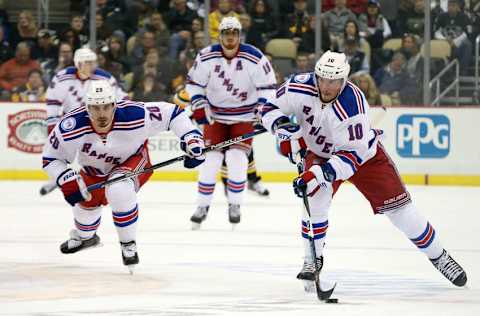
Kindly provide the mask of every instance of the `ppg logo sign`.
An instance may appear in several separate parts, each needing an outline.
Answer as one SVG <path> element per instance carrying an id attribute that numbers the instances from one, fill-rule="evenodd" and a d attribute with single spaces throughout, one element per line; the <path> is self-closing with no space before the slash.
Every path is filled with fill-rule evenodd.
<path id="1" fill-rule="evenodd" d="M 422 158 L 441 158 L 448 155 L 450 147 L 450 123 L 448 118 L 443 115 L 414 115 L 406 114 L 399 117 L 397 121 L 397 152 L 401 157 Z"/>

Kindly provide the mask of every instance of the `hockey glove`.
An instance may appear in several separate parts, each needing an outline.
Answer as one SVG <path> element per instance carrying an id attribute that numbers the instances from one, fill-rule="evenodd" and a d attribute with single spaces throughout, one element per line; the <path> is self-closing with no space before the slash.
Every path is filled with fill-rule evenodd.
<path id="1" fill-rule="evenodd" d="M 204 152 L 205 147 L 202 134 L 198 130 L 194 130 L 181 137 L 180 147 L 187 155 L 184 161 L 184 168 L 194 168 L 196 167 L 205 161 L 205 157 Z"/>
<path id="2" fill-rule="evenodd" d="M 295 194 L 299 197 L 303 197 L 304 193 L 311 197 L 319 190 L 327 190 L 331 187 L 336 175 L 334 170 L 329 163 L 326 163 L 321 166 L 317 165 L 313 165 L 310 169 L 304 172 L 298 177 L 293 180 L 293 186 Z"/>
<path id="3" fill-rule="evenodd" d="M 192 111 L 191 117 L 196 123 L 200 125 L 207 124 L 211 124 L 214 122 L 212 121 L 209 109 L 209 104 L 207 100 L 203 98 L 199 98 L 194 101 L 192 101 L 191 111 Z"/>
<path id="4" fill-rule="evenodd" d="M 91 199 L 91 195 L 88 191 L 85 183 L 80 175 L 75 171 L 71 169 L 66 169 L 57 179 L 57 185 L 60 187 L 66 201 L 72 206 L 79 202 L 85 201 L 89 201 Z"/>
<path id="5" fill-rule="evenodd" d="M 281 154 L 289 158 L 290 162 L 295 163 L 296 156 L 299 152 L 304 157 L 307 148 L 306 144 L 302 136 L 302 132 L 299 125 L 291 123 L 287 123 L 279 126 L 275 131 L 275 134 L 279 142 Z"/>

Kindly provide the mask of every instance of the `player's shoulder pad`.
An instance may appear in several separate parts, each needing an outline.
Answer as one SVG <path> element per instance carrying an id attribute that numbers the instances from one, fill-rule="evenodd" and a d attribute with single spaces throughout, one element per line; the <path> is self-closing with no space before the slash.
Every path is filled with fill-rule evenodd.
<path id="1" fill-rule="evenodd" d="M 149 102 L 145 104 L 150 113 L 150 118 L 154 119 L 158 121 L 162 121 L 168 118 L 168 122 L 170 123 L 184 111 L 179 105 L 173 103 L 161 101 L 162 102 Z M 168 110 L 163 113 L 168 113 L 170 109 L 172 110 L 170 116 L 171 117 L 163 117 L 162 108 Z"/>
<path id="2" fill-rule="evenodd" d="M 76 78 L 77 68 L 73 66 L 72 66 L 65 68 L 57 72 L 54 78 L 58 80 L 59 81 L 63 81 L 68 79 L 72 79 Z"/>
<path id="3" fill-rule="evenodd" d="M 82 106 L 78 108 L 71 111 L 66 114 L 58 124 L 58 126 L 61 135 L 64 141 L 70 141 L 78 138 L 86 134 L 95 133 L 91 127 L 90 120 L 87 112 L 85 107 Z"/>
<path id="4" fill-rule="evenodd" d="M 220 58 L 223 56 L 222 51 L 221 45 L 219 44 L 215 44 L 206 47 L 200 51 L 200 58 L 201 62 L 203 62 L 211 59 Z"/>
<path id="5" fill-rule="evenodd" d="M 101 68 L 96 68 L 93 74 L 95 76 L 101 77 L 103 78 L 110 79 L 112 76 L 109 72 Z"/>
<path id="6" fill-rule="evenodd" d="M 365 97 L 362 91 L 352 83 L 348 81 L 345 87 L 339 96 L 337 100 L 333 103 L 332 107 L 335 114 L 340 121 L 342 121 L 360 114 L 365 114 L 365 105 L 364 101 Z"/>
<path id="7" fill-rule="evenodd" d="M 288 86 L 288 91 L 290 92 L 302 94 L 311 96 L 318 97 L 318 91 L 315 82 L 314 74 L 313 73 L 303 73 L 292 75 L 289 79 L 287 84 Z"/>
<path id="8" fill-rule="evenodd" d="M 240 44 L 239 51 L 237 55 L 239 59 L 240 58 L 247 60 L 255 64 L 258 64 L 263 56 L 262 52 L 255 47 L 251 45 L 247 44 Z"/>
<path id="9" fill-rule="evenodd" d="M 140 120 L 144 120 L 145 114 L 145 105 L 143 102 L 139 102 L 128 100 L 124 100 L 117 102 L 116 106 L 115 117 L 115 123 L 120 122 L 124 123 L 127 122 L 131 122 Z"/>

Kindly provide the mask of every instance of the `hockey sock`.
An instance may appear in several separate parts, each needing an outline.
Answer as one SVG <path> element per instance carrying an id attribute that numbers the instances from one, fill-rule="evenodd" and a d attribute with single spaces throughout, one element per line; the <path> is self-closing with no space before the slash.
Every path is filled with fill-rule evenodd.
<path id="1" fill-rule="evenodd" d="M 385 213 L 392 223 L 400 230 L 417 246 L 419 250 L 423 252 L 431 259 L 439 258 L 443 251 L 443 247 L 437 237 L 433 227 L 418 211 L 411 202 L 409 204 L 399 209 Z"/>
<path id="2" fill-rule="evenodd" d="M 101 221 L 101 207 L 90 208 L 83 208 L 77 203 L 73 208 L 74 220 L 77 231 L 79 236 L 83 239 L 88 239 L 92 237 L 95 233 L 99 226 Z"/>
<path id="3" fill-rule="evenodd" d="M 243 199 L 243 194 L 247 177 L 248 159 L 245 151 L 241 149 L 236 148 L 232 148 L 227 150 L 225 154 L 225 159 L 227 164 L 228 170 L 228 179 L 227 183 L 228 197 L 228 202 L 231 204 L 241 204 Z"/>
<path id="4" fill-rule="evenodd" d="M 199 170 L 198 187 L 197 206 L 209 206 L 213 197 L 215 187 L 216 179 L 216 175 L 221 166 L 224 157 L 223 153 L 216 151 L 212 151 L 207 153 L 206 154 L 206 158 L 204 163 L 200 165 Z"/>
<path id="5" fill-rule="evenodd" d="M 119 237 L 119 242 L 128 242 L 136 240 L 136 234 L 138 215 L 138 207 L 134 181 L 129 179 L 124 181 L 118 182 L 107 186 L 105 190 L 106 198 L 112 209 L 113 221 Z"/>
<path id="6" fill-rule="evenodd" d="M 313 232 L 316 254 L 317 259 L 322 256 L 324 246 L 326 237 L 326 233 L 328 228 L 328 220 L 326 217 L 322 219 L 318 218 L 312 220 Z M 309 223 L 309 219 L 303 217 L 302 222 L 302 232 L 301 234 L 304 241 L 305 257 L 311 258 L 310 240 L 309 227 L 310 227 Z"/>

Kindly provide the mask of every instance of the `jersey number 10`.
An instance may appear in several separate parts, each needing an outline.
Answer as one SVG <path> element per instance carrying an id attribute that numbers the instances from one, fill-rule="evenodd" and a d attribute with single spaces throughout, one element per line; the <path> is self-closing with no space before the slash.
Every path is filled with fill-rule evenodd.
<path id="1" fill-rule="evenodd" d="M 351 125 L 348 126 L 349 137 L 349 141 L 358 140 L 360 140 L 363 136 L 363 132 L 362 125 L 359 123 L 358 122 L 355 126 Z"/>

